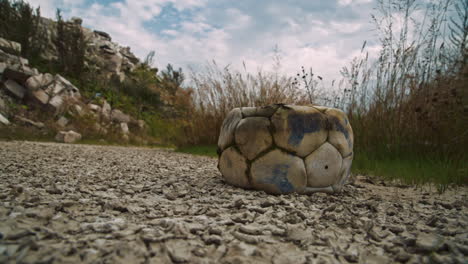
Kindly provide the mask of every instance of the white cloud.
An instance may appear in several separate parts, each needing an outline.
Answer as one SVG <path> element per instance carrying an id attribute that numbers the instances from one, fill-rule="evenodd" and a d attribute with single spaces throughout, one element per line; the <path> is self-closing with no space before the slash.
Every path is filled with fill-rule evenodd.
<path id="1" fill-rule="evenodd" d="M 112 36 L 113 40 L 124 46 L 130 46 L 135 54 L 143 59 L 150 50 L 155 50 L 156 66 L 161 68 L 170 63 L 178 67 L 194 66 L 198 68 L 205 63 L 215 59 L 220 66 L 230 64 L 232 68 L 241 69 L 244 61 L 250 71 L 254 71 L 259 68 L 271 69 L 273 64 L 273 48 L 278 45 L 282 59 L 282 71 L 291 75 L 300 70 L 300 66 L 311 67 L 325 78 L 329 80 L 338 78 L 340 69 L 360 50 L 362 43 L 368 36 L 368 10 L 361 7 L 357 11 L 353 8 L 354 4 L 365 4 L 371 0 L 342 0 L 338 3 L 331 1 L 312 1 L 306 0 L 296 5 L 275 1 L 256 2 L 242 1 L 238 4 L 225 0 L 125 0 L 106 5 L 95 3 L 91 5 L 82 4 L 84 0 L 73 1 L 69 0 L 31 0 L 32 5 L 40 5 L 48 17 L 54 17 L 56 7 L 68 6 L 64 17 L 78 16 L 83 18 L 84 24 L 90 28 L 107 32 Z M 165 25 L 160 22 L 164 16 L 170 18 Z M 171 6 L 173 11 L 165 14 L 165 8 Z M 157 30 L 147 25 L 159 25 Z"/>

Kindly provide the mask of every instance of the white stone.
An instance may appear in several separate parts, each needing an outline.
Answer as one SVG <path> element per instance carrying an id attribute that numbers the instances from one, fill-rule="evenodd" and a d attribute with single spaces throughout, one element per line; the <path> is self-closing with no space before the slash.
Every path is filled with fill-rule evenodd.
<path id="1" fill-rule="evenodd" d="M 88 104 L 89 109 L 96 112 L 100 112 L 101 111 L 101 107 L 99 105 L 93 104 L 89 103 L 91 104 Z"/>
<path id="2" fill-rule="evenodd" d="M 57 120 L 56 124 L 60 126 L 61 127 L 65 127 L 69 122 L 69 121 L 66 117 L 62 116 Z"/>
<path id="3" fill-rule="evenodd" d="M 19 84 L 23 84 L 25 83 L 27 79 L 36 74 L 35 70 L 27 66 L 23 65 L 9 65 L 4 71 L 2 75 L 6 79 L 10 79 L 15 81 L 19 83 Z"/>
<path id="4" fill-rule="evenodd" d="M 3 125 L 8 125 L 10 124 L 9 120 L 0 113 L 0 123 L 5 124 Z"/>
<path id="5" fill-rule="evenodd" d="M 74 108 L 75 112 L 80 116 L 83 116 L 84 115 L 84 111 L 82 107 L 80 105 L 76 104 L 75 103 Z"/>
<path id="6" fill-rule="evenodd" d="M 64 143 L 73 143 L 81 139 L 82 135 L 74 131 L 71 130 L 67 132 L 65 131 L 59 131 L 55 138 L 56 141 Z"/>
<path id="7" fill-rule="evenodd" d="M 19 54 L 21 53 L 21 47 L 20 43 L 4 39 L 5 38 L 0 38 L 0 49 L 8 53 Z"/>
<path id="8" fill-rule="evenodd" d="M 14 117 L 23 123 L 27 125 L 31 125 L 40 129 L 44 128 L 45 127 L 44 123 L 40 122 L 37 122 L 21 116 L 16 116 Z"/>
<path id="9" fill-rule="evenodd" d="M 55 96 L 50 100 L 48 104 L 52 106 L 57 110 L 61 107 L 64 101 L 62 96 L 58 95 Z"/>
<path id="10" fill-rule="evenodd" d="M 31 92 L 32 97 L 38 102 L 42 104 L 47 104 L 49 100 L 49 96 L 46 92 L 41 89 Z"/>
<path id="11" fill-rule="evenodd" d="M 342 158 L 340 154 L 337 149 L 328 143 L 325 143 L 305 158 L 305 163 L 307 174 L 307 187 L 326 187 L 331 186 L 339 182 L 340 178 L 340 173 L 342 166 Z"/>
<path id="12" fill-rule="evenodd" d="M 21 99 L 24 97 L 25 93 L 25 89 L 21 85 L 16 82 L 12 80 L 8 80 L 3 83 L 4 90 L 5 89 L 18 98 Z"/>
<path id="13" fill-rule="evenodd" d="M 107 120 L 110 120 L 111 116 L 111 112 L 112 110 L 110 104 L 106 101 L 104 101 L 102 108 L 102 113 L 103 117 Z"/>
<path id="14" fill-rule="evenodd" d="M 129 132 L 128 124 L 126 123 L 120 123 L 121 132 L 124 134 L 128 134 Z"/>
<path id="15" fill-rule="evenodd" d="M 144 120 L 137 120 L 137 124 L 140 129 L 144 129 L 146 126 L 146 124 Z"/>
<path id="16" fill-rule="evenodd" d="M 131 117 L 129 115 L 125 114 L 121 111 L 117 109 L 113 109 L 111 113 L 111 117 L 112 121 L 120 123 L 128 123 L 131 121 Z"/>
<path id="17" fill-rule="evenodd" d="M 7 68 L 7 64 L 3 62 L 0 62 L 0 75 L 3 74 L 4 70 Z"/>
<path id="18" fill-rule="evenodd" d="M 50 74 L 48 73 L 44 73 L 46 74 L 41 74 L 32 76 L 27 79 L 25 85 L 27 89 L 31 91 L 35 91 L 44 87 L 48 86 L 54 81 L 54 77 Z"/>

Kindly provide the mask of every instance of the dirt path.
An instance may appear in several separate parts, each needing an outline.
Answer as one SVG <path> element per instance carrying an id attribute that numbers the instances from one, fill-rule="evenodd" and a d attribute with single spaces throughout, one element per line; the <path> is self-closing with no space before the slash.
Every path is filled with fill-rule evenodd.
<path id="1" fill-rule="evenodd" d="M 420 190 L 387 186 L 359 177 L 339 195 L 316 194 L 309 196 L 292 195 L 272 196 L 261 192 L 238 189 L 224 184 L 216 168 L 216 159 L 174 153 L 170 150 L 22 142 L 0 142 L 0 263 L 258 263 L 395 263 L 467 263 L 468 233 L 467 187 L 439 195 L 433 190 Z"/>

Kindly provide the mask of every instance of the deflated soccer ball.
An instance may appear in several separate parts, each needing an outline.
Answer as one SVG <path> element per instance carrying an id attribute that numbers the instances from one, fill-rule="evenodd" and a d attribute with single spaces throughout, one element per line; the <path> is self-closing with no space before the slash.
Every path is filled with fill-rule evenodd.
<path id="1" fill-rule="evenodd" d="M 305 106 L 283 105 L 278 104 L 261 107 L 245 107 L 232 109 L 223 122 L 218 142 L 218 150 L 219 158 L 218 167 L 225 181 L 232 185 L 244 188 L 261 190 L 274 194 L 326 192 L 339 192 L 348 178 L 353 157 L 353 132 L 345 113 L 339 109 L 316 106 Z"/>

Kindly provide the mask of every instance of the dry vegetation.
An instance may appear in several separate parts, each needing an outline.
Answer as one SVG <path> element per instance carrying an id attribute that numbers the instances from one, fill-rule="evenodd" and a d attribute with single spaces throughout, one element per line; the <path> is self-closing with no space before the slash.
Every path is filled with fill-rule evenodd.
<path id="1" fill-rule="evenodd" d="M 468 143 L 467 45 L 468 23 L 468 2 L 463 0 L 453 1 L 440 0 L 427 3 L 420 1 L 410 1 L 380 0 L 378 6 L 378 14 L 372 15 L 381 46 L 379 53 L 374 57 L 368 52 L 364 41 L 360 57 L 354 59 L 348 67 L 342 69 L 343 78 L 336 87 L 330 86 L 327 91 L 321 82 L 322 78 L 304 69 L 295 77 L 284 77 L 276 72 L 271 73 L 259 72 L 255 74 L 234 72 L 227 68 L 222 69 L 214 63 L 203 72 L 193 74 L 194 85 L 193 108 L 186 131 L 188 142 L 178 142 L 184 144 L 215 144 L 223 118 L 231 108 L 243 106 L 257 106 L 275 103 L 290 103 L 299 104 L 311 102 L 341 108 L 348 112 L 356 137 L 356 158 L 355 169 L 360 172 L 381 173 L 391 171 L 412 182 L 426 181 L 430 178 L 437 178 L 439 183 L 464 182 L 468 173 L 466 165 L 467 156 L 465 150 Z M 386 160 L 385 164 L 377 165 L 379 159 Z"/>

